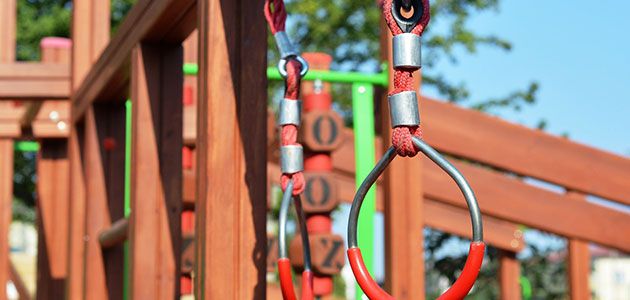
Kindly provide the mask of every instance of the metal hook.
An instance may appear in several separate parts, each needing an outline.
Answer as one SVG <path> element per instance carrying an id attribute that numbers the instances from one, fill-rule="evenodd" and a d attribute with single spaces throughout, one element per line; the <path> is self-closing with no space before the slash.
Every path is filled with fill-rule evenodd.
<path id="1" fill-rule="evenodd" d="M 293 198 L 301 234 L 303 253 L 304 269 L 302 283 L 302 299 L 312 299 L 313 297 L 311 280 L 312 282 L 311 260 L 310 247 L 305 214 L 302 208 L 301 200 L 301 196 L 293 196 L 294 182 L 291 178 L 288 183 L 282 199 L 279 215 L 279 229 L 278 244 L 279 252 L 278 267 L 280 275 L 280 281 L 283 295 L 285 299 L 295 298 L 294 293 L 291 275 L 291 266 L 288 257 L 286 239 L 286 231 L 288 212 L 291 200 Z"/>
<path id="2" fill-rule="evenodd" d="M 307 61 L 300 55 L 295 55 L 297 56 L 293 56 L 286 58 L 282 58 L 279 60 L 277 68 L 278 68 L 279 72 L 283 78 L 287 78 L 288 74 L 286 68 L 289 59 L 294 59 L 298 61 L 301 65 L 302 67 L 301 66 L 300 76 L 303 77 L 306 75 L 309 70 L 309 65 Z"/>
<path id="3" fill-rule="evenodd" d="M 408 33 L 418 24 L 422 17 L 424 13 L 424 8 L 421 4 L 421 0 L 394 0 L 391 7 L 392 15 L 400 28 L 405 32 Z M 413 14 L 409 18 L 402 16 L 401 9 L 407 12 L 413 9 Z"/>
<path id="4" fill-rule="evenodd" d="M 485 248 L 483 241 L 483 231 L 481 215 L 476 198 L 471 187 L 462 174 L 447 160 L 438 152 L 423 141 L 416 137 L 412 137 L 413 144 L 423 153 L 451 177 L 460 189 L 467 203 L 472 223 L 472 240 L 468 258 L 460 276 L 450 289 L 445 292 L 439 299 L 462 299 L 468 292 L 474 283 L 481 267 Z M 350 211 L 348 227 L 348 257 L 354 274 L 362 289 L 370 299 L 394 299 L 380 288 L 376 282 L 372 279 L 363 261 L 357 240 L 357 227 L 360 208 L 368 191 L 396 156 L 396 151 L 394 147 L 390 147 L 361 184 L 354 198 Z"/>

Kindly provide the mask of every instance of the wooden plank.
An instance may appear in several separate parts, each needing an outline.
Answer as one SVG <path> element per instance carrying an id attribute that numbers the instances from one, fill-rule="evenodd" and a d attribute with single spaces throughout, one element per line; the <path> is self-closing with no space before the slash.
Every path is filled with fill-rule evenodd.
<path id="1" fill-rule="evenodd" d="M 4 81 L 15 80 L 33 80 L 37 79 L 42 80 L 66 80 L 70 78 L 70 64 L 61 62 L 57 63 L 26 62 L 0 62 L 0 80 Z"/>
<path id="2" fill-rule="evenodd" d="M 69 191 L 70 185 L 69 176 L 68 144 L 66 140 L 60 139 L 42 139 L 40 143 L 40 148 L 37 161 L 37 174 L 38 182 L 37 186 L 38 200 L 37 204 L 38 216 L 37 224 L 38 228 L 38 244 L 37 265 L 38 269 L 36 299 L 58 299 L 65 298 L 65 292 L 68 264 L 67 260 L 69 225 Z M 68 39 L 56 38 L 45 38 L 40 43 L 43 63 L 62 63 L 69 64 L 71 43 Z M 47 102 L 30 102 L 21 119 L 21 125 L 27 133 L 32 128 L 31 124 L 38 116 L 40 112 L 45 113 L 47 122 L 62 122 L 60 113 L 50 109 L 51 106 L 55 108 L 60 105 L 56 102 Z M 67 119 L 68 106 L 66 106 L 63 118 Z M 46 110 L 41 110 L 44 105 Z"/>
<path id="3" fill-rule="evenodd" d="M 9 278 L 9 247 L 8 242 L 9 228 L 11 223 L 12 217 L 13 185 L 14 163 L 14 144 L 12 140 L 8 139 L 0 139 L 0 225 L 0 254 L 0 298 L 6 297 L 6 284 Z"/>
<path id="4" fill-rule="evenodd" d="M 463 109 L 454 105 L 424 98 L 422 104 L 423 121 L 425 125 L 425 138 L 432 145 L 445 152 L 495 166 L 519 174 L 536 178 L 566 187 L 573 190 L 595 195 L 626 204 L 630 204 L 630 168 L 630 159 L 599 150 L 564 139 L 518 125 L 475 111 Z"/>
<path id="5" fill-rule="evenodd" d="M 589 202 L 578 203 L 570 200 L 566 196 L 527 184 L 521 181 L 498 172 L 454 160 L 455 164 L 471 183 L 480 203 L 480 207 L 483 213 L 518 224 L 522 224 L 533 227 L 567 237 L 572 237 L 590 241 L 625 251 L 630 248 L 630 225 L 627 221 L 630 215 Z M 455 204 L 464 208 L 465 203 L 454 183 L 436 166 L 431 162 L 427 162 L 422 172 L 425 185 L 426 196 L 446 203 Z M 333 164 L 337 173 L 354 174 L 353 136 L 350 131 L 346 131 L 346 138 L 340 149 L 333 153 Z M 615 234 L 606 228 L 616 228 L 629 234 Z M 377 150 L 377 158 L 381 155 Z M 589 224 L 582 220 L 590 220 Z M 377 140 L 377 146 L 381 141 Z"/>
<path id="6" fill-rule="evenodd" d="M 76 113 L 73 117 L 73 122 L 77 122 L 83 115 L 91 103 L 100 100 L 109 101 L 114 100 L 108 93 L 117 92 L 125 83 L 128 78 L 128 67 L 131 50 L 139 43 L 149 38 L 154 41 L 166 39 L 175 43 L 184 41 L 194 28 L 186 18 L 191 15 L 188 12 L 195 9 L 195 0 L 157 0 L 153 1 L 143 0 L 136 3 L 119 28 L 116 35 L 103 51 L 98 60 L 89 70 L 87 74 L 74 85 L 76 92 L 73 96 L 73 105 Z"/>
<path id="7" fill-rule="evenodd" d="M 425 196 L 424 201 L 424 213 L 425 225 L 446 232 L 466 238 L 471 238 L 471 231 L 468 210 L 440 202 Z M 484 238 L 489 245 L 501 249 L 513 252 L 519 252 L 524 248 L 525 244 L 522 231 L 518 229 L 518 225 L 491 216 L 483 215 L 484 231 Z M 347 203 L 351 203 L 354 196 L 355 190 L 354 178 L 355 177 L 337 172 L 333 174 L 337 187 L 339 200 Z M 268 173 L 268 177 L 271 183 L 279 185 L 280 171 L 278 164 L 268 163 L 267 167 Z M 383 211 L 382 192 L 377 192 L 377 211 Z M 184 186 L 194 182 L 194 174 L 184 176 Z M 382 190 L 380 183 L 377 191 Z"/>
<path id="8" fill-rule="evenodd" d="M 520 264 L 514 252 L 500 251 L 499 254 L 499 273 L 500 295 L 500 299 L 505 300 L 521 300 L 520 273 Z"/>
<path id="9" fill-rule="evenodd" d="M 69 205 L 69 168 L 67 142 L 63 140 L 41 140 L 37 161 L 37 204 L 38 218 L 37 222 L 38 232 L 38 246 L 37 265 L 38 269 L 36 299 L 60 299 L 65 297 L 65 281 L 67 274 L 68 219 Z"/>
<path id="10" fill-rule="evenodd" d="M 103 50 L 108 44 L 110 37 L 110 1 L 98 1 L 80 0 L 78 1 L 73 1 L 72 32 L 73 47 L 72 82 L 72 90 L 75 91 L 80 85 L 86 75 L 100 55 Z"/>
<path id="11" fill-rule="evenodd" d="M 17 99 L 32 100 L 59 99 L 68 99 L 70 95 L 70 73 L 69 64 L 65 63 L 14 62 L 13 63 L 0 63 L 0 100 L 13 100 Z"/>
<path id="12" fill-rule="evenodd" d="M 578 300 L 589 300 L 592 298 L 590 286 L 591 258 L 588 242 L 577 239 L 568 239 L 567 275 L 569 284 L 569 294 L 571 299 Z M 578 201 L 587 201 L 586 197 L 582 194 L 574 192 L 568 192 L 567 195 L 571 200 Z"/>
<path id="13" fill-rule="evenodd" d="M 106 161 L 101 146 L 101 135 L 99 135 L 99 126 L 94 109 L 90 109 L 87 114 L 85 120 L 85 130 L 83 150 L 84 164 L 84 169 L 86 181 L 86 195 L 88 195 L 84 212 L 85 222 L 85 271 L 84 275 L 85 285 L 85 297 L 92 299 L 109 299 L 106 279 L 105 262 L 98 238 L 99 233 L 110 226 L 111 222 L 108 206 L 108 199 L 106 183 Z"/>
<path id="14" fill-rule="evenodd" d="M 34 137 L 41 138 L 67 138 L 69 134 L 70 122 L 70 102 L 66 100 L 59 100 L 55 101 L 47 101 L 43 102 L 37 115 L 30 125 Z"/>
<path id="15" fill-rule="evenodd" d="M 83 172 L 83 159 L 81 154 L 80 145 L 82 142 L 82 129 L 77 127 L 73 126 L 68 141 L 68 152 L 70 168 L 70 195 L 69 218 L 68 266 L 67 293 L 68 299 L 84 299 L 84 294 L 83 277 L 85 265 L 84 257 L 85 253 L 85 215 L 86 198 L 85 189 L 85 180 Z"/>
<path id="16" fill-rule="evenodd" d="M 198 175 L 196 215 L 197 219 L 197 258 L 195 285 L 195 299 L 264 299 L 266 292 L 266 145 L 267 123 L 266 78 L 265 74 L 267 41 L 265 21 L 260 9 L 263 5 L 263 0 L 201 0 L 199 4 L 200 15 L 199 38 L 199 121 L 197 149 Z"/>
<path id="17" fill-rule="evenodd" d="M 12 122 L 0 121 L 0 138 L 17 138 L 21 136 L 21 128 L 19 123 L 17 122 Z"/>
<path id="18" fill-rule="evenodd" d="M 424 224 L 423 215 L 423 201 L 417 201 L 423 197 L 424 191 L 422 176 L 423 161 L 417 158 L 395 159 L 389 166 L 382 178 L 384 193 L 385 243 L 385 287 L 395 299 L 425 299 L 424 275 L 423 228 Z M 391 134 L 390 117 L 388 107 L 387 92 L 383 91 L 378 107 L 380 107 L 380 121 L 381 135 L 384 141 L 382 151 L 390 146 Z M 381 39 L 382 58 L 392 62 L 392 36 L 383 20 L 381 26 Z M 414 77 L 414 90 L 419 91 L 421 83 L 421 75 L 418 71 Z M 389 90 L 393 90 L 393 81 L 390 80 Z M 393 78 L 393 69 L 389 68 L 390 78 Z"/>
<path id="19" fill-rule="evenodd" d="M 3 0 L 0 4 L 0 62 L 13 62 L 16 58 L 16 35 L 17 13 L 16 0 Z"/>
<path id="20" fill-rule="evenodd" d="M 89 126 L 91 139 L 95 138 L 96 124 L 75 124 L 71 122 L 70 127 L 69 147 L 71 192 L 70 217 L 70 240 L 68 252 L 69 267 L 68 272 L 67 297 L 71 299 L 83 299 L 87 297 L 87 293 L 100 293 L 99 298 L 107 295 L 103 291 L 103 282 L 101 277 L 98 290 L 88 290 L 88 285 L 86 273 L 88 269 L 86 262 L 87 256 L 86 243 L 87 228 L 86 211 L 88 209 L 86 195 L 94 196 L 87 192 L 86 180 L 102 183 L 102 179 L 89 177 L 85 171 L 88 163 L 88 157 L 84 157 L 84 149 L 87 143 L 85 134 Z M 75 88 L 80 85 L 82 79 L 93 64 L 100 51 L 108 43 L 110 29 L 109 12 L 110 1 L 74 0 L 73 4 L 72 17 L 73 22 L 71 30 L 73 41 L 71 58 L 72 62 L 71 81 L 67 89 L 74 92 Z M 92 139 L 92 146 L 97 148 L 91 154 L 98 154 L 98 140 L 95 145 Z M 97 200 L 103 201 L 102 194 L 95 196 Z M 93 247 L 89 254 L 98 256 Z M 76 111 L 71 110 L 71 116 L 77 115 Z M 108 210 L 104 209 L 103 214 Z M 102 276 L 102 272 L 97 275 Z"/>
<path id="21" fill-rule="evenodd" d="M 624 251 L 630 251 L 630 229 L 629 214 L 584 201 L 572 201 L 564 195 L 556 193 L 526 184 L 519 180 L 485 168 L 475 166 L 452 159 L 453 164 L 463 173 L 470 183 L 477 196 L 482 213 L 571 238 L 576 238 L 589 241 Z M 434 164 L 427 162 L 423 173 L 426 195 L 437 200 L 454 205 L 465 207 L 465 203 L 460 192 L 452 181 Z"/>
<path id="22" fill-rule="evenodd" d="M 134 51 L 132 62 L 132 99 L 133 103 L 132 136 L 131 205 L 130 247 L 131 253 L 131 277 L 130 294 L 132 299 L 171 299 L 179 297 L 181 253 L 182 171 L 182 114 L 183 52 L 181 44 L 163 44 L 143 44 Z"/>

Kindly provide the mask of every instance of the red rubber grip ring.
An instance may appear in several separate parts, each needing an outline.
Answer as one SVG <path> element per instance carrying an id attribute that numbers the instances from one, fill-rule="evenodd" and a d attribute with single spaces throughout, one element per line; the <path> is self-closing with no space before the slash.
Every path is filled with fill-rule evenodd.
<path id="1" fill-rule="evenodd" d="M 302 300 L 313 300 L 314 298 L 313 281 L 313 273 L 310 271 L 304 271 L 302 274 Z"/>
<path id="2" fill-rule="evenodd" d="M 355 277 L 357 281 L 361 288 L 369 299 L 376 300 L 390 300 L 394 299 L 391 295 L 387 294 L 372 278 L 363 261 L 361 252 L 359 248 L 349 248 L 347 251 L 349 262 Z"/>
<path id="3" fill-rule="evenodd" d="M 469 253 L 464 267 L 459 277 L 453 285 L 437 299 L 440 300 L 449 300 L 462 299 L 467 295 L 474 284 L 480 271 L 484 256 L 485 250 L 485 244 L 482 242 L 471 242 Z"/>
<path id="4" fill-rule="evenodd" d="M 282 294 L 284 300 L 296 300 L 296 298 L 292 280 L 291 266 L 289 258 L 279 258 L 277 262 L 280 282 Z"/>

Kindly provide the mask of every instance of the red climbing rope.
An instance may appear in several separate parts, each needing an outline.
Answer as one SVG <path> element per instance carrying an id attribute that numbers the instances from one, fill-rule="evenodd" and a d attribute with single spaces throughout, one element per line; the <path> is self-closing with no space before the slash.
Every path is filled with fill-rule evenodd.
<path id="1" fill-rule="evenodd" d="M 301 64 L 295 60 L 290 60 L 287 64 L 287 77 L 285 81 L 286 88 L 285 91 L 285 99 L 298 101 L 299 94 L 301 78 L 300 74 L 301 68 Z M 293 195 L 299 195 L 304 191 L 305 183 L 303 172 L 298 172 L 291 174 L 282 174 L 281 181 L 282 189 L 285 190 L 290 179 L 294 179 L 294 186 Z M 288 124 L 281 127 L 281 146 L 294 145 L 300 145 L 297 141 L 298 131 L 297 125 Z"/>
<path id="2" fill-rule="evenodd" d="M 270 28 L 272 34 L 285 30 L 285 26 L 287 14 L 283 0 L 266 0 L 264 8 L 264 13 Z"/>
<path id="3" fill-rule="evenodd" d="M 283 0 L 266 0 L 264 8 L 264 12 L 271 31 L 274 34 L 285 31 L 285 27 L 287 14 Z M 287 75 L 285 79 L 285 99 L 298 101 L 299 96 L 300 85 L 301 79 L 301 72 L 303 67 L 301 63 L 294 59 L 289 59 L 286 65 L 286 69 Z M 289 180 L 293 179 L 294 183 L 293 195 L 299 195 L 304 191 L 305 183 L 303 172 L 289 174 L 282 174 L 281 179 L 281 184 L 283 191 L 286 190 Z M 300 145 L 297 141 L 298 129 L 296 125 L 292 124 L 284 124 L 281 129 L 281 146 L 296 145 Z"/>
<path id="4" fill-rule="evenodd" d="M 412 135 L 422 139 L 422 131 L 420 126 L 398 126 L 393 128 L 392 137 L 392 144 L 395 148 L 398 155 L 405 157 L 406 156 L 413 157 L 419 152 L 413 144 Z M 394 69 L 393 90 L 389 92 L 389 96 L 406 91 L 413 91 L 413 73 L 420 68 L 407 68 L 399 67 Z M 393 0 L 385 0 L 382 4 L 383 13 L 387 24 L 393 36 L 404 33 L 396 22 L 392 13 L 392 4 Z M 430 13 L 423 13 L 419 23 L 409 32 L 420 36 L 424 31 L 430 19 Z M 429 11 L 429 0 L 422 0 L 422 4 L 424 11 Z"/>

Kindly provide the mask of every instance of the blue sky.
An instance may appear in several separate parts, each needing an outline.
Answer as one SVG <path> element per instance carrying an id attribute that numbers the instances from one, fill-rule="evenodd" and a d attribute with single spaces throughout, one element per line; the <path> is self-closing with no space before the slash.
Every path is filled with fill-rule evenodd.
<path id="1" fill-rule="evenodd" d="M 540 83 L 537 105 L 525 108 L 521 112 L 501 111 L 497 114 L 508 120 L 529 126 L 535 126 L 541 118 L 548 120 L 547 132 L 557 134 L 568 133 L 571 139 L 626 156 L 630 156 L 630 98 L 630 21 L 627 14 L 630 9 L 630 1 L 615 0 L 593 1 L 578 0 L 574 1 L 504 0 L 498 10 L 474 15 L 468 23 L 475 31 L 484 34 L 494 34 L 512 42 L 513 50 L 509 52 L 488 47 L 481 47 L 476 54 L 469 55 L 459 50 L 459 64 L 453 65 L 447 62 L 440 63 L 434 68 L 455 82 L 463 81 L 471 91 L 473 100 L 505 95 L 518 88 L 524 88 L 533 80 Z M 434 90 L 426 87 L 423 92 L 428 95 L 437 96 Z M 438 20 L 433 20 L 432 26 L 443 27 Z"/>

